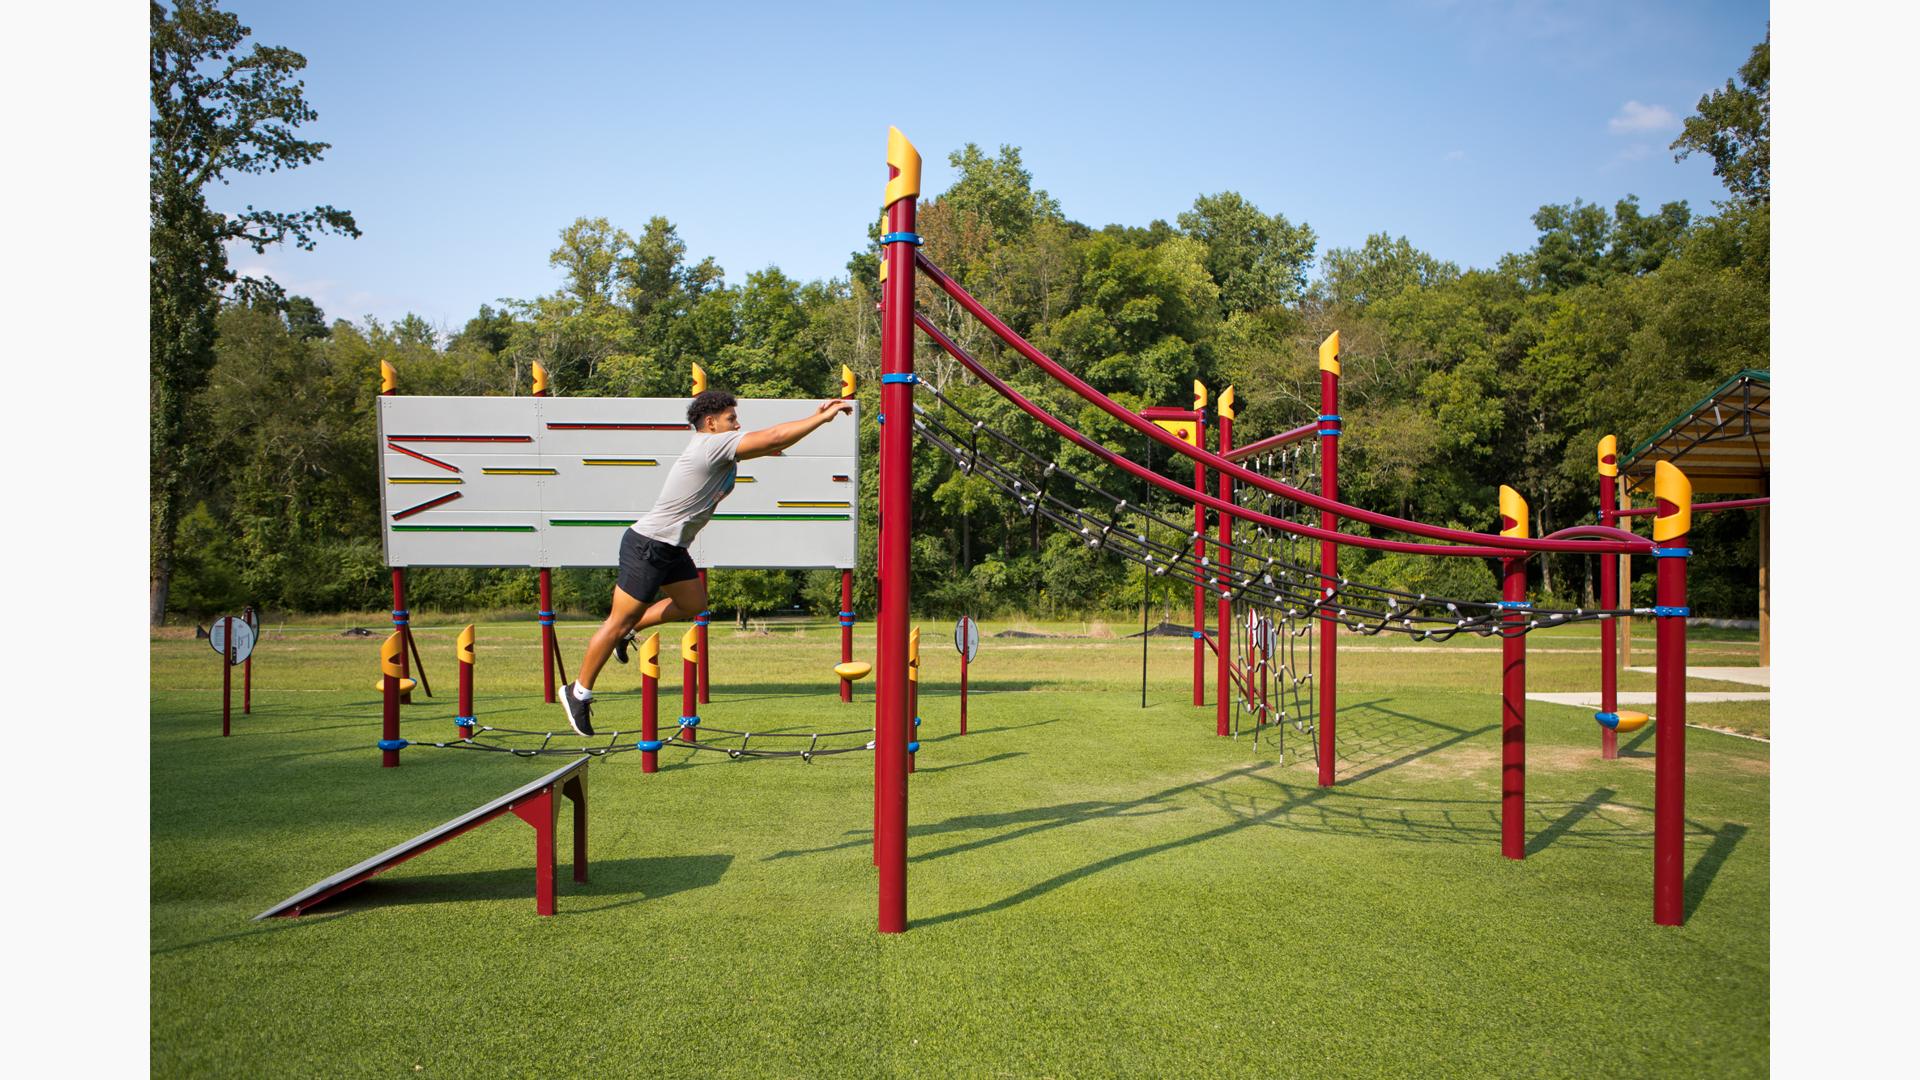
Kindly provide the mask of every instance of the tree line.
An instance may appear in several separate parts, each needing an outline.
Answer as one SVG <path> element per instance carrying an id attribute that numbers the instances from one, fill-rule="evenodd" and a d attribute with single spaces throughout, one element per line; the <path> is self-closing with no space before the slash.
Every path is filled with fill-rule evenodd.
<path id="1" fill-rule="evenodd" d="M 1767 42 L 1723 88 L 1703 98 L 1673 150 L 1710 156 L 1728 192 L 1706 215 L 1678 202 L 1646 210 L 1630 195 L 1609 207 L 1580 201 L 1538 208 L 1534 246 L 1484 269 L 1462 269 L 1386 232 L 1322 252 L 1312 227 L 1223 190 L 1143 226 L 1082 224 L 1034 181 L 1017 148 L 968 145 L 950 155 L 955 182 L 921 202 L 926 253 L 1028 339 L 1127 407 L 1188 404 L 1192 380 L 1236 388 L 1240 442 L 1288 429 L 1318 413 L 1316 345 L 1333 328 L 1343 334 L 1342 498 L 1441 525 L 1494 529 L 1496 486 L 1510 483 L 1530 500 L 1537 533 L 1593 518 L 1597 438 L 1639 441 L 1736 370 L 1768 366 Z M 154 610 L 194 616 L 250 602 L 297 611 L 367 610 L 384 606 L 374 412 L 380 361 L 394 364 L 407 394 L 527 394 L 535 361 L 561 396 L 684 396 L 692 361 L 717 385 L 751 398 L 832 396 L 843 363 L 860 375 L 865 415 L 874 414 L 879 383 L 878 217 L 839 277 L 801 282 L 770 265 L 733 282 L 713 259 L 692 254 L 664 216 L 627 226 L 584 216 L 561 229 L 549 260 L 561 283 L 551 294 L 481 308 L 458 330 L 445 333 L 410 315 L 397 321 L 331 319 L 309 299 L 233 279 L 215 257 L 223 239 L 310 244 L 325 229 L 357 236 L 350 214 L 328 207 L 249 221 L 209 211 L 162 128 L 196 91 L 179 70 L 235 61 L 245 29 L 205 3 L 155 4 Z M 930 613 L 1066 613 L 1139 608 L 1141 573 L 1044 524 L 927 445 L 914 450 L 914 606 Z M 922 310 L 1018 388 L 1094 438 L 1183 482 L 1192 471 L 1059 387 L 923 285 Z M 916 349 L 922 377 L 990 424 L 1122 497 L 1178 521 L 1192 513 L 1097 463 L 1030 421 L 922 339 Z M 1748 514 L 1696 518 L 1692 588 L 1697 612 L 1744 617 L 1755 606 L 1756 533 Z M 717 613 L 839 609 L 837 573 L 723 570 L 711 576 Z M 423 569 L 409 575 L 413 607 L 535 607 L 531 570 Z M 1345 552 L 1343 571 L 1380 584 L 1487 599 L 1496 592 L 1492 570 L 1475 562 Z M 312 113 L 295 91 L 277 95 L 280 128 L 201 142 L 243 171 L 280 154 L 321 152 L 291 134 Z M 1544 603 L 1593 603 L 1593 559 L 1555 555 L 1535 560 L 1533 591 Z M 586 611 L 604 603 L 612 571 L 556 572 L 557 604 Z M 872 610 L 872 498 L 864 499 L 856 607 Z M 255 87 L 287 79 L 305 61 L 282 49 L 257 62 Z M 878 430 L 862 426 L 863 492 L 874 492 Z M 194 20 L 216 24 L 217 49 L 181 52 Z M 1152 597 L 1170 613 L 1184 610 L 1179 590 L 1160 580 Z"/>

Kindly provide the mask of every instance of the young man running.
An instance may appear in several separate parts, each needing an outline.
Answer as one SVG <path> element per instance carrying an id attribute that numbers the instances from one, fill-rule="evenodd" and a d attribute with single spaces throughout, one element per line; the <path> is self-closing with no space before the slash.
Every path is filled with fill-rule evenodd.
<path id="1" fill-rule="evenodd" d="M 846 399 L 827 400 L 810 417 L 751 432 L 742 432 L 733 395 L 710 389 L 694 397 L 686 414 L 695 434 L 668 473 L 654 508 L 623 533 L 610 615 L 589 641 L 575 680 L 560 695 L 572 730 L 592 736 L 591 711 L 593 681 L 616 648 L 625 662 L 625 646 L 633 634 L 665 622 L 690 620 L 706 608 L 707 593 L 687 549 L 723 499 L 734 490 L 738 462 L 780 452 L 853 407 Z"/>

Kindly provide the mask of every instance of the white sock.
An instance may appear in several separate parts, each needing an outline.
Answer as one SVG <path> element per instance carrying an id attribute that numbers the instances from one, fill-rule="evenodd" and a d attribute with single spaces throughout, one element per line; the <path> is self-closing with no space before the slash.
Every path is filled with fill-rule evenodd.
<path id="1" fill-rule="evenodd" d="M 581 686 L 577 683 L 573 683 L 571 687 L 574 698 L 579 701 L 590 701 L 593 695 L 592 690 Z"/>

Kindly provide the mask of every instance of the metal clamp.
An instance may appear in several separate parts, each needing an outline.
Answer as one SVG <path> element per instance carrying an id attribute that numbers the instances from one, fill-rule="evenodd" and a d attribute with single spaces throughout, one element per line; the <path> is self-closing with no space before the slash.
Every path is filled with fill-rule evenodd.
<path id="1" fill-rule="evenodd" d="M 903 373 L 886 373 L 881 376 L 881 383 L 886 384 L 900 383 L 911 384 L 917 384 L 921 381 L 918 374 L 911 372 Z"/>
<path id="2" fill-rule="evenodd" d="M 1651 555 L 1656 558 L 1685 558 L 1690 557 L 1692 553 L 1690 548 L 1663 548 L 1657 547 L 1651 550 Z"/>
<path id="3" fill-rule="evenodd" d="M 890 232 L 883 235 L 879 240 L 883 245 L 898 242 L 907 242 L 918 246 L 925 243 L 919 234 L 912 232 Z"/>
<path id="4" fill-rule="evenodd" d="M 1683 606 L 1654 606 L 1653 610 L 1654 616 L 1665 617 L 1686 617 L 1690 615 L 1690 608 Z"/>

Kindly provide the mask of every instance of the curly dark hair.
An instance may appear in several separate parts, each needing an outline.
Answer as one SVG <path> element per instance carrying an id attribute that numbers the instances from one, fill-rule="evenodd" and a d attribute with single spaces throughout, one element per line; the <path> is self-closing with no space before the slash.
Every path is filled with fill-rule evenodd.
<path id="1" fill-rule="evenodd" d="M 705 418 L 711 415 L 716 415 L 736 406 L 736 399 L 731 393 L 720 390 L 705 390 L 692 398 L 687 411 L 688 422 L 697 431 Z"/>

